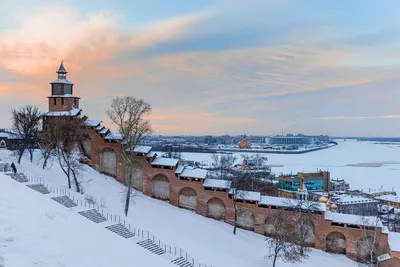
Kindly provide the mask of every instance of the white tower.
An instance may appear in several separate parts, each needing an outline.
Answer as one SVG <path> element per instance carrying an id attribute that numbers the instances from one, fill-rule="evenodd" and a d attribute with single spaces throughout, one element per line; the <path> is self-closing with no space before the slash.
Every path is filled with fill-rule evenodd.
<path id="1" fill-rule="evenodd" d="M 301 173 L 301 183 L 299 188 L 296 194 L 296 199 L 301 200 L 308 200 L 308 191 L 304 183 L 304 177 Z"/>

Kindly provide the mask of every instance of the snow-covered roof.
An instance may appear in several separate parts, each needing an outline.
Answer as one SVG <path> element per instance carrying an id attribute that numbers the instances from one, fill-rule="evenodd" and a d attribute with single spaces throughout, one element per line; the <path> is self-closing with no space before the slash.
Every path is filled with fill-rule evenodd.
<path id="1" fill-rule="evenodd" d="M 389 230 L 387 226 L 383 226 L 382 229 L 382 233 L 384 234 L 388 234 L 389 232 Z"/>
<path id="2" fill-rule="evenodd" d="M 145 154 L 149 153 L 152 148 L 151 146 L 137 146 L 134 148 L 134 152 L 137 153 L 143 153 Z"/>
<path id="3" fill-rule="evenodd" d="M 96 130 L 101 130 L 105 127 L 101 125 L 100 125 L 96 127 Z"/>
<path id="4" fill-rule="evenodd" d="M 375 200 L 368 198 L 360 196 L 346 195 L 340 195 L 336 197 L 335 196 L 336 202 L 337 204 L 344 205 L 348 204 L 365 203 L 369 203 L 376 202 Z"/>
<path id="5" fill-rule="evenodd" d="M 148 152 L 146 156 L 149 157 L 155 157 L 153 156 L 157 155 L 155 151 L 150 151 L 149 154 Z"/>
<path id="6" fill-rule="evenodd" d="M 158 157 L 153 160 L 152 165 L 156 165 L 165 166 L 174 167 L 178 164 L 179 160 L 178 159 L 166 158 Z"/>
<path id="7" fill-rule="evenodd" d="M 393 195 L 383 195 L 375 197 L 376 200 L 390 201 L 393 202 L 400 202 L 399 198 L 397 196 Z"/>
<path id="8" fill-rule="evenodd" d="M 263 196 L 262 194 L 259 204 L 264 205 L 270 205 L 284 207 L 295 207 L 299 205 L 300 204 L 302 204 L 303 208 L 308 208 L 321 211 L 325 211 L 327 209 L 326 208 L 325 204 L 317 202 L 305 201 L 301 202 L 295 199 L 291 199 L 279 197 L 267 196 Z"/>
<path id="9" fill-rule="evenodd" d="M 185 167 L 183 165 L 179 165 L 176 170 L 175 173 L 178 174 L 179 174 L 183 171 Z M 149 155 L 150 154 L 146 155 L 149 156 Z"/>
<path id="10" fill-rule="evenodd" d="M 63 95 L 52 95 L 47 97 L 50 98 L 75 98 L 80 99 L 80 97 L 72 95 L 73 94 L 65 94 Z"/>
<path id="11" fill-rule="evenodd" d="M 100 120 L 87 120 L 83 123 L 88 126 L 95 127 L 99 126 L 100 123 L 101 125 L 102 121 Z"/>
<path id="12" fill-rule="evenodd" d="M 206 178 L 203 184 L 204 187 L 220 188 L 223 189 L 229 189 L 231 186 L 232 181 L 216 179 Z"/>
<path id="13" fill-rule="evenodd" d="M 247 191 L 241 190 L 237 190 L 236 194 L 236 198 L 238 199 L 245 200 L 256 201 L 260 201 L 261 196 L 260 192 Z M 232 188 L 229 190 L 229 194 L 233 194 L 234 193 L 234 189 Z"/>
<path id="14" fill-rule="evenodd" d="M 81 112 L 80 114 L 79 112 L 79 116 L 78 114 L 77 118 L 82 119 L 87 116 Z"/>
<path id="15" fill-rule="evenodd" d="M 183 172 L 179 175 L 182 177 L 189 177 L 194 178 L 205 179 L 207 175 L 208 171 L 203 169 L 198 168 L 196 169 L 192 169 L 184 168 Z"/>
<path id="16" fill-rule="evenodd" d="M 379 218 L 377 218 L 373 216 L 362 216 L 349 214 L 345 214 L 341 213 L 331 212 L 332 218 L 328 219 L 325 215 L 325 219 L 332 220 L 332 222 L 357 225 L 372 226 L 383 227 L 383 225 Z"/>
<path id="17" fill-rule="evenodd" d="M 400 233 L 396 232 L 389 232 L 388 237 L 388 241 L 390 248 L 392 251 L 396 251 L 400 252 Z"/>
<path id="18" fill-rule="evenodd" d="M 100 134 L 105 134 L 110 130 L 107 128 L 103 128 L 100 132 Z"/>
<path id="19" fill-rule="evenodd" d="M 391 259 L 391 256 L 387 253 L 382 255 L 381 255 L 377 257 L 377 260 L 380 262 L 385 261 Z"/>
<path id="20" fill-rule="evenodd" d="M 74 83 L 65 79 L 57 79 L 52 82 L 49 84 L 67 84 L 74 85 Z"/>
<path id="21" fill-rule="evenodd" d="M 117 132 L 109 132 L 105 137 L 105 139 L 111 139 L 122 140 L 122 136 L 121 133 Z"/>
<path id="22" fill-rule="evenodd" d="M 77 108 L 73 108 L 69 111 L 55 112 L 49 112 L 42 114 L 45 116 L 77 116 L 81 110 L 82 109 Z"/>

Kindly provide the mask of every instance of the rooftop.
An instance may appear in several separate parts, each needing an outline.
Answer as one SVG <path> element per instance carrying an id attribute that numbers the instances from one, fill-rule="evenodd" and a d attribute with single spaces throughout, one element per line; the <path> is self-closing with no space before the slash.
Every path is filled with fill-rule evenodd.
<path id="1" fill-rule="evenodd" d="M 376 200 L 390 201 L 393 202 L 400 202 L 399 198 L 397 196 L 393 195 L 383 195 L 375 197 Z"/>
<path id="2" fill-rule="evenodd" d="M 231 186 L 232 181 L 216 179 L 206 178 L 203 184 L 204 187 L 208 187 L 224 189 L 229 189 Z"/>
<path id="3" fill-rule="evenodd" d="M 178 164 L 179 160 L 178 159 L 166 158 L 158 157 L 153 160 L 152 165 L 158 165 L 163 166 L 174 167 Z"/>
<path id="4" fill-rule="evenodd" d="M 69 111 L 55 112 L 47 112 L 42 115 L 46 116 L 77 116 L 82 110 L 78 108 L 74 108 Z"/>
<path id="5" fill-rule="evenodd" d="M 182 174 L 181 172 L 180 176 L 185 177 L 197 178 L 201 179 L 205 179 L 207 175 L 208 171 L 207 170 L 196 168 L 198 169 L 192 169 L 184 168 Z"/>

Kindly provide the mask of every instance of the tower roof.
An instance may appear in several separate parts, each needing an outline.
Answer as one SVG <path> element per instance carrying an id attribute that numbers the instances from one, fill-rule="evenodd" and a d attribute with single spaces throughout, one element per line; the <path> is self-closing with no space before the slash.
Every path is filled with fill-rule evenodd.
<path id="1" fill-rule="evenodd" d="M 58 71 L 57 69 L 57 73 L 62 74 L 66 74 L 67 72 L 63 64 L 63 60 L 60 65 Z"/>

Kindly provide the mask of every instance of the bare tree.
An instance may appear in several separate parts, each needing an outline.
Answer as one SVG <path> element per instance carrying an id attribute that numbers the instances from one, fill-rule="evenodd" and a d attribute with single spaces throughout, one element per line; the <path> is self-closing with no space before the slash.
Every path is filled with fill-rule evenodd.
<path id="1" fill-rule="evenodd" d="M 301 257 L 307 257 L 311 250 L 308 246 L 310 242 L 310 240 L 314 234 L 314 225 L 312 221 L 313 215 L 321 210 L 320 203 L 302 199 L 296 200 L 292 199 L 288 199 L 285 201 L 290 211 L 288 219 L 294 224 L 294 234 L 295 238 L 294 241 L 299 247 L 299 252 Z"/>
<path id="2" fill-rule="evenodd" d="M 362 226 L 363 237 L 357 242 L 357 251 L 358 261 L 366 265 L 371 267 L 373 266 L 377 266 L 377 257 L 381 254 L 379 249 L 378 240 L 377 236 L 379 227 L 382 227 L 382 223 L 378 216 L 366 216 L 360 215 L 360 223 Z"/>
<path id="3" fill-rule="evenodd" d="M 82 192 L 82 188 L 79 179 L 82 170 L 82 166 L 79 162 L 80 155 L 79 144 L 80 142 L 88 137 L 85 125 L 81 119 L 70 117 L 56 117 L 52 118 L 47 118 L 44 127 L 44 132 L 42 142 L 46 142 L 49 150 L 45 153 L 54 154 L 57 159 L 62 170 L 67 178 L 69 188 L 72 188 L 71 183 L 71 178 L 73 179 L 75 186 L 76 192 Z"/>
<path id="4" fill-rule="evenodd" d="M 217 178 L 226 180 L 228 176 L 232 173 L 236 159 L 236 157 L 231 154 L 222 154 L 214 153 L 213 155 L 212 153 L 212 158 L 213 164 L 212 162 L 213 167 L 216 171 Z"/>
<path id="5" fill-rule="evenodd" d="M 111 108 L 108 111 L 108 115 L 112 122 L 117 126 L 122 138 L 121 147 L 121 154 L 125 162 L 127 175 L 126 176 L 126 185 L 127 187 L 126 192 L 124 213 L 127 216 L 132 196 L 133 174 L 137 172 L 137 168 L 141 168 L 140 164 L 134 160 L 134 151 L 136 147 L 142 139 L 144 137 L 152 133 L 149 120 L 145 117 L 151 112 L 151 105 L 143 100 L 130 96 L 124 97 L 117 97 L 112 100 Z"/>
<path id="6" fill-rule="evenodd" d="M 298 246 L 293 242 L 295 238 L 294 234 L 286 229 L 286 220 L 281 211 L 277 213 L 279 214 L 270 217 L 270 222 L 274 229 L 274 233 L 272 238 L 267 238 L 267 254 L 264 258 L 268 261 L 272 261 L 272 266 L 275 267 L 277 259 L 281 259 L 285 262 L 289 262 L 293 263 L 301 261 L 301 257 L 299 251 Z"/>
<path id="7" fill-rule="evenodd" d="M 11 109 L 12 117 L 12 126 L 16 133 L 16 137 L 23 142 L 17 147 L 18 157 L 18 163 L 20 163 L 26 148 L 29 151 L 31 163 L 33 159 L 33 153 L 38 141 L 38 135 L 40 126 L 41 118 L 41 114 L 38 108 L 31 105 L 27 105 L 18 109 Z"/>

